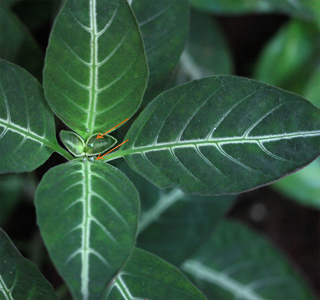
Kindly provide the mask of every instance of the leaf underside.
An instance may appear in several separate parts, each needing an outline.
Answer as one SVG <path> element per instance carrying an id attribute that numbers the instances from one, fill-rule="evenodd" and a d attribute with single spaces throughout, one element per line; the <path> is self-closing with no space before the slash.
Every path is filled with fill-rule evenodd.
<path id="1" fill-rule="evenodd" d="M 133 185 L 124 174 L 117 169 L 107 164 L 98 162 L 92 163 L 75 161 L 52 168 L 44 176 L 37 190 L 36 197 L 37 220 L 45 243 L 50 255 L 58 270 L 68 285 L 75 299 L 89 300 L 98 299 L 100 295 L 108 283 L 115 275 L 130 253 L 134 245 L 139 215 L 139 203 L 138 194 Z"/>
<path id="2" fill-rule="evenodd" d="M 44 88 L 49 104 L 56 114 L 71 128 L 85 139 L 95 133 L 102 132 L 117 125 L 124 120 L 132 116 L 139 106 L 145 89 L 148 73 L 142 38 L 134 17 L 126 0 L 83 0 L 75 1 L 67 0 L 56 21 L 51 34 L 45 62 L 44 75 Z"/>
<path id="3" fill-rule="evenodd" d="M 204 194 L 215 194 L 238 193 L 272 182 L 308 164 L 318 156 L 320 151 L 320 111 L 309 102 L 299 96 L 253 80 L 230 76 L 213 76 L 191 82 L 163 93 L 153 101 L 138 118 L 130 129 L 126 137 L 129 141 L 121 148 L 122 154 L 133 169 L 159 187 L 178 187 L 187 193 Z"/>
<path id="4" fill-rule="evenodd" d="M 4 60 L 0 60 L 1 77 L 0 84 L 0 151 L 1 155 L 0 166 L 0 173 L 17 172 L 28 172 L 32 171 L 45 162 L 53 152 L 51 146 L 57 145 L 55 134 L 55 127 L 53 114 L 46 102 L 43 95 L 43 91 L 41 86 L 36 79 L 23 69 Z"/>

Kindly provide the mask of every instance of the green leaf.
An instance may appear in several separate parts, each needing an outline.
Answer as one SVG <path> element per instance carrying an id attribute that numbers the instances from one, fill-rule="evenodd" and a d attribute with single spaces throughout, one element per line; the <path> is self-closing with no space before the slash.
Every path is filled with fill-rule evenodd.
<path id="1" fill-rule="evenodd" d="M 320 25 L 319 19 L 320 13 L 319 15 L 320 4 L 318 0 L 296 0 L 292 1 L 284 0 L 216 0 L 191 0 L 192 5 L 196 8 L 202 10 L 217 14 L 224 14 L 228 15 L 233 14 L 264 13 L 269 12 L 280 12 L 289 15 L 293 17 L 316 22 Z"/>
<path id="2" fill-rule="evenodd" d="M 98 155 L 99 153 L 103 153 L 105 152 L 117 143 L 117 140 L 113 137 L 108 135 L 104 135 L 103 138 L 99 138 L 97 139 L 98 134 L 93 134 L 88 140 L 86 144 L 86 154 L 89 156 Z"/>
<path id="3" fill-rule="evenodd" d="M 50 106 L 61 120 L 80 135 L 86 139 L 94 133 L 102 132 L 117 125 L 125 119 L 131 117 L 139 107 L 146 85 L 148 73 L 142 38 L 136 21 L 126 0 L 83 0 L 75 1 L 67 0 L 54 25 L 47 50 L 44 72 L 44 90 Z"/>
<path id="4" fill-rule="evenodd" d="M 131 257 L 127 263 L 108 288 L 101 299 L 102 300 L 152 299 L 179 300 L 181 299 L 186 300 L 206 299 L 204 295 L 195 287 L 191 284 L 185 276 L 176 268 L 154 255 L 139 249 L 135 248 Z"/>
<path id="5" fill-rule="evenodd" d="M 34 170 L 46 161 L 55 149 L 59 147 L 56 142 L 54 120 L 52 112 L 46 103 L 43 94 L 43 89 L 36 79 L 23 69 L 5 61 L 0 60 L 1 77 L 0 82 L 0 151 L 1 155 L 0 166 L 0 173 L 17 172 L 29 172 Z"/>
<path id="6" fill-rule="evenodd" d="M 217 22 L 209 15 L 195 10 L 191 10 L 190 19 L 190 28 L 188 40 L 184 51 L 181 56 L 178 69 L 175 73 L 174 85 L 182 84 L 194 79 L 200 79 L 200 78 L 212 75 L 231 74 L 233 68 L 231 55 L 226 42 Z"/>
<path id="7" fill-rule="evenodd" d="M 310 289 L 302 278 L 282 253 L 279 252 L 268 240 L 237 222 L 231 221 L 223 221 L 215 229 L 214 233 L 206 243 L 189 259 L 182 264 L 181 268 L 197 285 L 209 299 L 220 299 L 229 300 L 238 299 L 255 300 L 276 299 L 287 300 L 298 299 L 313 300 L 315 297 Z"/>
<path id="8" fill-rule="evenodd" d="M 272 11 L 271 1 L 265 0 L 234 0 L 190 0 L 193 7 L 198 9 L 212 13 L 227 14 L 240 14 L 254 12 L 268 12 Z"/>
<path id="9" fill-rule="evenodd" d="M 131 252 L 135 242 L 139 213 L 139 200 L 137 191 L 125 175 L 117 169 L 107 164 L 98 162 L 93 163 L 74 161 L 51 169 L 44 176 L 37 190 L 35 199 L 38 223 L 46 246 L 53 261 L 72 292 L 74 299 L 91 300 L 97 299 L 110 281 L 116 274 Z"/>
<path id="10" fill-rule="evenodd" d="M 303 95 L 310 101 L 315 105 L 318 107 L 320 107 L 320 83 L 319 85 L 320 79 L 320 60 L 317 67 L 311 75 L 306 84 L 304 88 Z"/>
<path id="11" fill-rule="evenodd" d="M 25 27 L 10 10 L 5 8 L 1 3 L 0 6 L 0 58 L 7 60 L 20 66 L 28 71 L 40 81 L 42 78 L 42 71 L 44 58 L 41 50 L 37 43 Z"/>
<path id="12" fill-rule="evenodd" d="M 140 29 L 143 35 L 150 73 L 149 77 L 148 86 L 145 96 L 145 105 L 161 92 L 162 92 L 172 76 L 172 73 L 179 61 L 180 56 L 184 48 L 188 33 L 189 19 L 189 0 L 136 0 L 129 0 L 139 23 Z"/>
<path id="13" fill-rule="evenodd" d="M 320 35 L 316 28 L 310 24 L 296 20 L 292 20 L 283 26 L 276 34 L 266 46 L 262 52 L 257 64 L 254 77 L 259 80 L 301 94 L 307 81 L 318 64 L 320 55 Z M 277 68 L 273 68 L 276 64 Z"/>
<path id="14" fill-rule="evenodd" d="M 165 189 L 160 190 L 141 176 L 136 173 L 125 163 L 120 169 L 130 178 L 139 192 L 141 205 L 141 215 L 139 225 L 138 247 L 155 254 L 166 260 L 168 262 L 177 266 L 192 254 L 207 239 L 213 228 L 231 205 L 235 197 L 229 196 L 212 197 L 195 196 L 191 196 L 184 194 L 178 189 Z"/>
<path id="15" fill-rule="evenodd" d="M 137 119 L 129 131 L 125 139 L 129 139 L 118 152 L 106 156 L 107 161 L 123 155 L 131 167 L 160 188 L 169 187 L 178 187 L 187 193 L 206 194 L 238 193 L 270 183 L 300 168 L 314 160 L 320 154 L 320 111 L 309 102 L 299 96 L 253 80 L 229 76 L 213 76 L 191 82 L 163 93 L 155 99 Z"/>
<path id="16" fill-rule="evenodd" d="M 24 300 L 28 299 L 37 300 L 58 300 L 53 288 L 49 282 L 44 277 L 33 263 L 23 257 L 18 251 L 4 231 L 0 228 L 0 251 L 1 255 L 0 262 L 0 299 Z"/>
<path id="17" fill-rule="evenodd" d="M 64 145 L 69 151 L 71 153 L 76 157 L 80 157 L 85 155 L 85 145 L 83 140 L 80 136 L 75 133 L 70 131 L 66 131 L 62 130 L 60 133 L 60 138 Z"/>

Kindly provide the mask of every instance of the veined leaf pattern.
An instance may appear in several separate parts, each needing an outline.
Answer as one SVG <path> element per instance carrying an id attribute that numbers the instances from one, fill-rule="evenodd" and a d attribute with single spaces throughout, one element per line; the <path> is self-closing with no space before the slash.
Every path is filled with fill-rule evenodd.
<path id="1" fill-rule="evenodd" d="M 318 156 L 320 151 L 320 111 L 309 102 L 299 96 L 253 80 L 229 76 L 213 76 L 188 83 L 163 93 L 153 101 L 138 118 L 130 129 L 126 137 L 129 141 L 122 147 L 122 153 L 132 168 L 160 187 L 178 187 L 187 193 L 210 194 L 237 193 L 269 183 L 308 164 Z"/>
<path id="2" fill-rule="evenodd" d="M 139 205 L 138 194 L 133 185 L 122 172 L 107 164 L 101 163 L 83 163 L 78 161 L 55 167 L 46 173 L 38 188 L 36 195 L 37 220 L 43 237 L 50 254 L 59 271 L 69 286 L 75 299 L 97 299 L 108 283 L 116 273 L 129 255 L 135 242 L 139 212 Z"/>
<path id="3" fill-rule="evenodd" d="M 56 21 L 49 41 L 44 72 L 44 84 L 46 96 L 51 107 L 60 118 L 70 127 L 85 138 L 93 134 L 115 126 L 125 119 L 131 117 L 138 108 L 140 104 L 146 84 L 148 73 L 142 38 L 136 22 L 127 1 L 123 0 L 76 0 L 67 0 L 61 12 Z"/>
<path id="4" fill-rule="evenodd" d="M 23 69 L 4 60 L 0 60 L 1 77 L 0 86 L 0 151 L 1 155 L 0 168 L 0 173 L 15 172 L 25 172 L 32 171 L 45 162 L 52 153 L 57 144 L 55 136 L 55 130 L 53 114 L 46 102 L 43 95 L 43 89 L 36 79 Z"/>

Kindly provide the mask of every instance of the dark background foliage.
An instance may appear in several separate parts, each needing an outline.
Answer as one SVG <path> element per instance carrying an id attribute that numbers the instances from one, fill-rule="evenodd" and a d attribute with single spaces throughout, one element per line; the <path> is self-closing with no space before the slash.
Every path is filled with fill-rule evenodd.
<path id="1" fill-rule="evenodd" d="M 293 201 L 280 195 L 268 186 L 257 190 L 239 195 L 232 208 L 228 213 L 226 217 L 240 220 L 268 236 L 282 251 L 286 252 L 314 288 L 320 294 L 320 275 L 319 248 L 320 215 L 319 211 L 300 205 Z M 233 17 L 216 17 L 225 35 L 231 50 L 235 65 L 235 74 L 240 76 L 251 77 L 253 66 L 262 48 L 273 34 L 288 20 L 287 16 L 271 14 L 269 15 L 256 15 Z M 56 289 L 62 282 L 49 259 L 37 228 L 33 200 L 34 187 L 30 184 L 33 174 L 26 174 L 24 180 L 28 185 L 23 192 L 24 198 L 4 225 L 4 229 L 23 254 L 37 263 L 42 272 Z M 26 1 L 16 5 L 13 9 L 30 28 L 44 52 L 46 48 L 51 27 L 53 16 L 45 12 L 49 5 L 53 5 L 52 1 Z M 63 158 L 57 154 L 53 154 L 47 162 L 35 171 L 36 180 L 40 180 L 46 171 L 53 166 L 64 162 Z M 64 125 L 56 120 L 58 132 L 62 129 L 66 129 Z M 36 17 L 31 15 L 33 10 L 43 10 L 42 14 L 37 13 Z M 44 19 L 39 19 L 40 15 Z M 29 15 L 27 10 L 31 11 Z"/>

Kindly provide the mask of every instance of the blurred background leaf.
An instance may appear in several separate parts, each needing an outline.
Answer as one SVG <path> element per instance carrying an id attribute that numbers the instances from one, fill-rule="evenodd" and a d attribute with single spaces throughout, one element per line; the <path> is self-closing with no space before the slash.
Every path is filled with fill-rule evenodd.
<path id="1" fill-rule="evenodd" d="M 0 4 L 0 58 L 7 60 L 20 66 L 28 71 L 40 81 L 41 81 L 44 58 L 43 54 L 39 46 L 31 34 L 18 18 L 8 9 Z"/>
<path id="2" fill-rule="evenodd" d="M 305 300 L 309 300 L 316 299 L 308 285 L 293 266 L 282 253 L 275 248 L 267 239 L 239 223 L 234 221 L 226 220 L 219 223 L 211 236 L 198 251 L 182 264 L 181 268 L 209 299 L 222 299 L 226 300 L 230 299 L 273 299 L 290 300 L 294 299 Z"/>
<path id="3" fill-rule="evenodd" d="M 191 10 L 190 15 L 190 25 L 189 34 L 185 49 L 182 54 L 178 66 L 171 83 L 171 87 L 185 83 L 191 80 L 198 79 L 207 76 L 213 75 L 232 74 L 234 69 L 231 54 L 224 36 L 218 24 L 211 15 L 195 10 Z"/>
<path id="4" fill-rule="evenodd" d="M 141 176 L 130 169 L 127 164 L 123 164 L 121 168 L 134 184 L 139 192 L 141 204 L 141 209 L 139 227 L 139 233 L 137 246 L 158 255 L 167 261 L 177 266 L 192 254 L 208 237 L 217 223 L 231 206 L 235 198 L 234 196 L 221 196 L 217 197 L 207 196 L 193 196 L 187 195 L 176 189 L 159 189 Z"/>
<path id="5" fill-rule="evenodd" d="M 217 14 L 233 15 L 234 14 L 263 13 L 269 13 L 274 12 L 283 13 L 293 17 L 298 18 L 309 21 L 316 22 L 320 29 L 320 2 L 317 0 L 296 0 L 292 1 L 284 0 L 191 0 L 191 3 L 195 8 Z"/>

